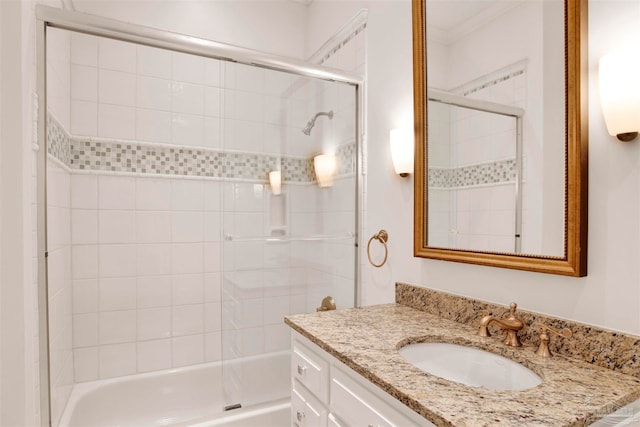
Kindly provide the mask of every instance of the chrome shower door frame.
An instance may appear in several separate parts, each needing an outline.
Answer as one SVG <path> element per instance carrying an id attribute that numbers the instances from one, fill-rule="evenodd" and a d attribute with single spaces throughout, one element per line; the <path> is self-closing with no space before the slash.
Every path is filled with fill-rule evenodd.
<path id="1" fill-rule="evenodd" d="M 36 92 L 38 101 L 37 118 L 37 136 L 39 148 L 37 166 L 37 212 L 38 300 L 40 393 L 40 413 L 41 425 L 50 427 L 50 398 L 49 341 L 47 271 L 47 217 L 46 174 L 47 148 L 46 131 L 47 127 L 46 100 L 47 85 L 46 80 L 46 33 L 48 27 L 62 29 L 205 57 L 234 62 L 321 80 L 345 83 L 355 87 L 356 101 L 356 178 L 355 261 L 354 306 L 360 306 L 360 284 L 359 239 L 360 215 L 363 203 L 360 191 L 362 187 L 361 178 L 363 169 L 362 152 L 364 80 L 360 75 L 326 67 L 314 65 L 294 58 L 286 58 L 271 54 L 192 36 L 157 29 L 77 12 L 64 10 L 38 4 L 35 9 L 36 19 Z"/>

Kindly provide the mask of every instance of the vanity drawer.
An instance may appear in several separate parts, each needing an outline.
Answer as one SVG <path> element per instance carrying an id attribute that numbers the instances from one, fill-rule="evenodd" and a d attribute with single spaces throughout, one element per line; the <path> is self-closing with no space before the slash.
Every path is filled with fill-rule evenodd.
<path id="1" fill-rule="evenodd" d="M 303 385 L 325 404 L 328 400 L 328 390 L 329 362 L 313 351 L 298 338 L 293 340 L 293 346 L 291 368 L 291 376 L 293 380 L 297 380 Z"/>
<path id="2" fill-rule="evenodd" d="M 327 425 L 327 411 L 326 407 L 296 380 L 294 380 L 291 398 L 291 425 L 294 427 L 323 427 Z"/>
<path id="3" fill-rule="evenodd" d="M 333 366 L 330 390 L 331 400 L 330 407 L 340 421 L 338 425 L 345 424 L 352 427 L 360 426 L 379 427 L 406 427 L 418 425 L 378 397 L 364 386 L 354 379 L 353 374 L 345 372 L 337 366 Z"/>

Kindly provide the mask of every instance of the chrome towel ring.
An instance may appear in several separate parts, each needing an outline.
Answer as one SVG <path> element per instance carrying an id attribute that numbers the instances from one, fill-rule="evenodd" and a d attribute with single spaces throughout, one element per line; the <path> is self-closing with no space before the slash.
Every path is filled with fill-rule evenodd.
<path id="1" fill-rule="evenodd" d="M 387 231 L 383 229 L 378 232 L 371 237 L 368 242 L 367 249 L 367 254 L 369 262 L 376 268 L 382 267 L 386 263 L 388 255 L 388 246 L 387 248 L 388 235 Z M 373 261 L 371 257 L 370 250 L 371 243 L 374 239 L 378 240 L 384 247 L 385 252 L 384 257 L 381 263 L 377 264 Z"/>

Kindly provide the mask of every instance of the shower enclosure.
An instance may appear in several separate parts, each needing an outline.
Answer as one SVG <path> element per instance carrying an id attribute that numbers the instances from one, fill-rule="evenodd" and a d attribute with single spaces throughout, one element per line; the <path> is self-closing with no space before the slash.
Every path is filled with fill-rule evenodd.
<path id="1" fill-rule="evenodd" d="M 40 158 L 40 207 L 42 215 L 40 246 L 47 273 L 41 280 L 41 336 L 49 368 L 42 383 L 43 399 L 52 425 L 128 423 L 186 425 L 269 405 L 285 406 L 289 396 L 289 333 L 282 320 L 288 314 L 315 311 L 325 296 L 332 295 L 339 309 L 356 304 L 356 261 L 359 77 L 265 54 L 94 17 L 39 7 L 40 60 L 46 56 L 46 68 L 40 64 L 40 143 L 47 148 Z M 318 186 L 313 158 L 321 154 L 335 165 L 330 186 Z M 197 402 L 190 408 L 171 407 L 177 400 Z M 250 420 L 248 425 L 278 425 L 280 421 Z M 160 397 L 175 390 L 183 399 Z M 124 396 L 134 389 L 136 406 Z M 207 425 L 244 425 L 217 421 Z M 90 405 L 108 406 L 108 413 Z M 158 395 L 158 405 L 149 401 Z"/>
<path id="2" fill-rule="evenodd" d="M 522 123 L 524 112 L 521 108 L 467 97 L 433 89 L 428 89 L 429 122 L 428 127 L 428 175 L 429 219 L 428 246 L 497 252 L 522 253 L 523 219 L 522 187 L 523 179 L 523 148 Z"/>

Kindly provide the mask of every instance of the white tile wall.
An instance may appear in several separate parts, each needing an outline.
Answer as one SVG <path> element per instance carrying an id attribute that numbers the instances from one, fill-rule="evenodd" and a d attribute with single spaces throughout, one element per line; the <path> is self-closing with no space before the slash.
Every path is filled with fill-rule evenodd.
<path id="1" fill-rule="evenodd" d="M 71 174 L 50 160 L 47 166 L 47 206 L 50 223 L 47 230 L 48 236 L 48 261 L 49 312 L 50 366 L 52 413 L 52 421 L 57 424 L 68 399 L 73 383 L 74 360 L 73 355 L 73 342 L 76 338 L 75 335 L 85 333 L 80 329 L 76 330 L 73 314 L 74 289 L 72 284 L 71 217 L 71 209 L 70 186 Z"/>
<path id="2" fill-rule="evenodd" d="M 79 358 L 75 373 L 77 382 L 167 368 L 220 359 L 220 343 L 211 339 L 221 331 L 220 285 L 221 187 L 219 182 L 158 178 L 75 174 L 68 185 L 72 194 L 54 196 L 69 199 L 73 221 L 71 231 L 73 270 L 74 353 Z M 184 349 L 174 347 L 185 344 Z"/>
<path id="3" fill-rule="evenodd" d="M 269 190 L 264 184 L 147 177 L 75 174 L 71 181 L 73 308 L 77 323 L 90 318 L 78 331 L 74 346 L 76 382 L 217 360 L 222 356 L 222 337 L 231 355 L 251 355 L 289 347 L 289 333 L 282 321 L 287 313 L 315 310 L 321 298 L 331 293 L 340 297 L 339 306 L 351 306 L 354 298 L 343 296 L 352 285 L 354 260 L 353 243 L 300 242 L 274 245 L 261 242 L 234 242 L 224 246 L 228 275 L 222 280 L 222 236 L 228 233 L 249 236 L 269 233 Z M 353 90 L 330 85 L 313 85 L 286 74 L 81 35 L 73 35 L 72 56 L 77 78 L 73 90 L 71 129 L 83 135 L 122 139 L 302 156 L 337 147 L 320 147 L 320 134 L 338 142 L 352 141 L 354 130 L 346 121 L 355 116 Z M 341 232 L 354 227 L 354 220 L 335 226 L 353 213 L 353 179 L 338 180 L 335 187 L 321 190 L 311 186 L 285 186 L 289 226 L 300 234 Z M 319 109 L 334 109 L 334 121 L 320 120 L 310 138 L 300 131 Z M 222 312 L 241 329 L 223 332 Z M 310 104 L 310 96 L 318 96 L 322 103 Z M 230 295 L 242 304 L 228 304 Z"/>
<path id="4" fill-rule="evenodd" d="M 70 129 L 74 135 L 91 136 L 214 148 L 223 148 L 223 138 L 234 138 L 233 144 L 228 147 L 236 150 L 278 153 L 293 149 L 292 155 L 311 155 L 314 148 L 296 143 L 296 141 L 310 142 L 308 137 L 301 138 L 301 130 L 314 112 L 307 100 L 310 93 L 309 84 L 300 84 L 300 80 L 288 74 L 209 59 L 80 34 L 73 34 L 71 42 L 71 59 L 72 67 L 71 108 L 62 106 L 61 111 L 70 111 Z M 265 133 L 263 121 L 280 129 Z"/>

